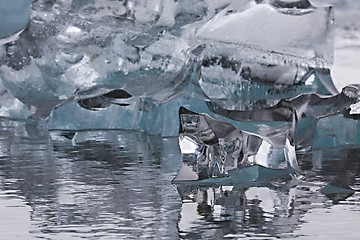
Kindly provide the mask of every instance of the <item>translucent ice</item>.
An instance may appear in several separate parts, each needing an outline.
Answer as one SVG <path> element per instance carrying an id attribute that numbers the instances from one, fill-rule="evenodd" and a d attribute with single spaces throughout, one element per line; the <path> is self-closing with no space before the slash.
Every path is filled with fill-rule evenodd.
<path id="1" fill-rule="evenodd" d="M 11 0 L 2 0 L 0 3 L 0 45 L 12 41 L 14 41 L 26 26 L 30 18 L 30 8 L 31 0 L 19 0 L 15 1 Z"/>
<path id="2" fill-rule="evenodd" d="M 21 1 L 25 4 L 11 12 L 23 16 L 17 19 L 22 22 L 7 32 L 1 28 L 0 38 L 8 39 L 0 45 L 0 87 L 1 93 L 0 116 L 25 119 L 46 119 L 49 130 L 126 129 L 142 131 L 163 136 L 177 136 L 179 123 L 178 110 L 183 107 L 200 114 L 206 114 L 215 121 L 224 122 L 249 133 L 257 134 L 262 124 L 275 129 L 288 128 L 288 140 L 299 150 L 317 147 L 359 143 L 359 108 L 358 97 L 350 96 L 355 87 L 350 85 L 340 94 L 334 86 L 329 70 L 332 65 L 334 24 L 332 7 L 316 7 L 306 0 L 225 0 L 179 1 L 167 0 L 141 1 L 137 0 L 117 1 L 40 0 L 36 1 Z M 335 129 L 330 127 L 340 122 L 345 123 L 343 128 Z M 18 38 L 7 38 L 24 29 Z M 16 18 L 0 15 L 6 22 Z M 30 2 L 32 6 L 31 18 L 28 23 Z M 7 10 L 1 2 L 1 11 Z"/>
<path id="3" fill-rule="evenodd" d="M 88 1 L 39 1 L 32 2 L 32 16 L 31 21 L 18 40 L 0 47 L 0 73 L 1 83 L 10 93 L 21 101 L 29 108 L 37 109 L 31 117 L 47 117 L 54 107 L 71 98 L 76 94 L 92 88 L 120 88 L 127 84 L 131 92 L 141 92 L 140 85 L 149 90 L 147 86 L 155 86 L 156 79 L 170 82 L 176 76 L 188 59 L 186 42 L 174 36 L 180 26 L 194 20 L 191 16 L 187 18 L 175 19 L 182 11 L 183 4 L 177 4 L 178 9 L 173 9 L 175 3 L 171 1 L 154 1 L 150 4 L 139 1 L 127 1 L 123 2 L 105 1 L 98 2 Z M 201 2 L 204 6 L 192 9 L 195 15 L 204 8 L 206 3 Z M 135 71 L 137 76 L 143 76 L 136 82 L 132 82 Z M 151 95 L 153 91 L 146 93 Z M 150 81 L 155 76 L 154 80 Z"/>
<path id="4" fill-rule="evenodd" d="M 333 60 L 333 12 L 332 7 L 325 7 L 319 8 L 312 6 L 308 0 L 285 1 L 283 0 L 269 0 L 253 1 L 243 0 L 235 2 L 226 8 L 212 19 L 207 22 L 196 31 L 195 36 L 206 41 L 217 42 L 212 46 L 214 51 L 218 50 L 225 45 L 229 44 L 236 48 L 227 49 L 231 51 L 225 51 L 229 58 L 233 57 L 251 60 L 265 64 L 274 64 L 276 60 L 280 63 L 288 62 L 293 62 L 302 65 L 313 67 L 326 67 L 330 66 Z M 295 80 L 290 77 L 293 72 L 287 71 L 288 77 L 284 76 L 276 80 L 274 78 L 277 71 L 273 71 L 273 74 L 269 74 L 269 81 L 279 81 L 282 83 L 289 83 Z"/>
<path id="5" fill-rule="evenodd" d="M 292 97 L 305 92 L 313 92 L 330 95 L 336 93 L 328 69 L 332 60 L 332 40 L 333 30 L 331 7 L 317 8 L 305 1 L 287 4 L 282 1 L 233 1 L 229 0 L 217 1 L 203 0 L 195 3 L 186 1 L 154 1 L 150 2 L 138 1 L 48 1 L 40 0 L 32 3 L 32 19 L 18 40 L 2 46 L 0 50 L 0 75 L 1 83 L 8 92 L 25 104 L 30 111 L 29 117 L 42 118 L 47 117 L 54 108 L 68 106 L 72 109 L 70 101 L 78 101 L 91 91 L 87 99 L 93 99 L 113 90 L 122 89 L 135 97 L 148 99 L 155 104 L 165 103 L 178 94 L 185 77 L 191 75 L 199 85 L 204 93 L 203 99 L 217 100 L 225 108 L 242 110 L 273 106 L 284 97 Z M 96 117 L 107 115 L 90 112 L 81 117 L 92 116 L 95 122 L 103 122 Z M 55 129 L 71 123 L 57 114 L 52 114 L 61 118 L 56 122 L 64 122 L 58 126 L 51 124 Z M 230 31 L 235 23 L 237 30 L 226 35 L 229 39 L 220 39 L 224 31 Z M 264 32 L 258 27 L 263 24 L 269 24 Z M 257 19 L 257 12 L 263 13 L 266 18 Z M 105 124 L 97 128 L 112 128 Z M 112 104 L 110 108 L 115 109 L 116 104 Z M 295 28 L 299 31 L 287 31 Z"/>
<path id="6" fill-rule="evenodd" d="M 218 182 L 225 184 L 263 182 L 284 178 L 299 176 L 296 153 L 318 148 L 360 144 L 360 85 L 349 85 L 339 93 L 332 81 L 330 70 L 333 60 L 334 16 L 333 7 L 316 7 L 307 0 L 210 0 L 192 1 L 158 0 L 148 1 L 136 0 L 120 1 L 36 0 L 13 1 L 3 0 L 0 6 L 0 116 L 30 120 L 44 118 L 49 130 L 67 130 L 61 137 L 72 139 L 75 145 L 89 137 L 77 131 L 87 129 L 125 129 L 141 131 L 166 137 L 178 135 L 183 163 L 175 181 L 196 181 L 204 184 Z M 32 10 L 30 20 L 30 3 Z"/>
<path id="7" fill-rule="evenodd" d="M 299 174 L 295 150 L 295 146 L 291 144 L 290 130 L 288 127 L 276 128 L 261 124 L 256 132 L 251 132 L 243 131 L 228 123 L 215 120 L 205 114 L 199 114 L 180 108 L 180 125 L 179 142 L 183 160 L 183 164 L 179 172 L 174 181 L 202 180 L 212 178 L 230 177 L 232 182 L 271 180 L 274 176 L 287 175 L 298 176 Z M 266 169 L 283 170 L 278 174 L 274 174 L 270 171 L 266 173 Z M 242 175 L 248 176 L 245 179 Z"/>
<path id="8" fill-rule="evenodd" d="M 293 98 L 287 99 L 283 99 L 277 104 L 271 107 L 248 111 L 230 110 L 225 109 L 215 102 L 209 102 L 208 105 L 211 111 L 233 120 L 242 122 L 251 121 L 255 123 L 263 121 L 270 122 L 288 122 L 290 127 L 292 125 L 294 140 L 298 150 L 311 146 L 314 148 L 323 147 L 329 147 L 343 145 L 359 144 L 358 136 L 359 128 L 359 114 L 354 110 L 360 101 L 360 85 L 353 84 L 344 88 L 339 94 L 332 96 L 321 96 L 317 94 L 303 94 Z M 340 125 L 343 127 L 334 128 L 333 125 Z"/>
<path id="9" fill-rule="evenodd" d="M 225 100 L 237 100 L 237 106 L 231 105 L 226 102 L 220 104 L 228 109 L 247 110 L 273 105 L 283 98 L 290 98 L 302 93 L 318 93 L 330 95 L 337 93 L 330 76 L 329 68 L 333 60 L 333 12 L 331 7 L 319 8 L 314 7 L 307 1 L 282 1 L 270 0 L 268 1 L 238 1 L 229 6 L 202 25 L 196 25 L 189 29 L 186 36 L 192 46 L 202 44 L 202 50 L 199 57 L 201 77 L 200 84 L 205 94 L 212 99 Z"/>

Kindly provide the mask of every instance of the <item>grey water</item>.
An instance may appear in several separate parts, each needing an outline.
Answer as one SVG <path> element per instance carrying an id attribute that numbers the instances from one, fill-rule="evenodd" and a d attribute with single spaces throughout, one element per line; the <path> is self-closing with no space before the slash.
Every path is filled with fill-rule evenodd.
<path id="1" fill-rule="evenodd" d="M 359 225 L 360 217 L 360 149 L 353 148 L 329 149 L 318 150 L 298 156 L 301 170 L 305 180 L 304 184 L 277 184 L 258 186 L 176 186 L 171 183 L 181 164 L 177 138 L 164 139 L 138 132 L 120 131 L 85 131 L 77 133 L 74 138 L 72 133 L 49 132 L 43 127 L 16 121 L 1 119 L 0 124 L 0 239 L 173 239 L 360 239 Z M 350 196 L 325 196 L 318 190 L 336 176 L 346 181 L 357 192 Z"/>

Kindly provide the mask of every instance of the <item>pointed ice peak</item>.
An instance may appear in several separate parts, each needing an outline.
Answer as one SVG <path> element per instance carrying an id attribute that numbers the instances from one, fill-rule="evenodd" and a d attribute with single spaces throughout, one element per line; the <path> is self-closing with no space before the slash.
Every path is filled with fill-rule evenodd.
<path id="1" fill-rule="evenodd" d="M 173 182 L 186 181 L 194 181 L 199 179 L 199 177 L 192 167 L 187 165 L 183 163 L 178 173 L 174 179 L 173 178 Z"/>

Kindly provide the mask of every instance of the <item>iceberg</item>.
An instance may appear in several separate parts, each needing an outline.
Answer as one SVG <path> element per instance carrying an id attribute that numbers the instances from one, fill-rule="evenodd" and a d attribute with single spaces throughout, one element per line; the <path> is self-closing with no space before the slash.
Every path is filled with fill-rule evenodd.
<path id="1" fill-rule="evenodd" d="M 251 110 L 275 106 L 282 98 L 290 98 L 306 93 L 315 93 L 330 96 L 338 93 L 333 84 L 328 67 L 332 63 L 333 12 L 331 7 L 316 8 L 306 1 L 300 1 L 298 11 L 291 12 L 297 5 L 287 5 L 278 1 L 236 1 L 213 16 L 209 13 L 200 20 L 183 26 L 181 31 L 173 32 L 172 27 L 178 27 L 177 19 L 181 15 L 176 15 L 174 25 L 160 31 L 153 28 L 124 41 L 125 36 L 114 39 L 110 47 L 109 54 L 119 53 L 122 69 L 112 69 L 111 74 L 99 73 L 104 70 L 87 71 L 93 64 L 87 58 L 74 65 L 61 77 L 69 83 L 72 78 L 84 83 L 61 97 L 65 101 L 55 106 L 49 117 L 49 129 L 79 130 L 96 128 L 101 129 L 115 128 L 139 130 L 163 136 L 177 136 L 178 119 L 177 114 L 179 107 L 184 106 L 191 109 L 199 105 L 205 105 L 199 101 L 214 103 L 231 110 Z M 220 25 L 222 29 L 229 29 L 233 24 L 244 25 L 243 18 L 252 15 L 253 7 L 269 13 L 268 20 L 285 17 L 293 20 L 287 22 L 286 28 L 303 28 L 310 32 L 308 21 L 313 23 L 312 28 L 317 27 L 320 34 L 315 36 L 307 34 L 306 48 L 302 45 L 274 49 L 274 46 L 266 41 L 258 42 L 256 46 L 248 43 L 252 40 L 246 40 L 236 37 L 245 33 L 232 33 L 233 37 L 224 42 L 218 38 L 224 33 L 218 33 L 209 26 Z M 134 97 L 128 99 L 126 104 L 100 104 L 97 109 L 84 107 L 84 102 L 91 102 L 116 89 L 127 92 Z M 283 41 L 298 38 L 291 35 L 295 31 L 291 31 L 286 35 L 282 34 Z M 274 27 L 267 32 L 269 37 L 276 33 L 279 27 Z M 312 60 L 305 58 L 305 51 L 313 51 Z M 166 126 L 150 127 L 154 124 L 165 124 Z M 95 78 L 86 88 L 85 82 Z M 79 31 L 72 28 L 64 31 Z M 178 11 L 183 8 L 176 4 Z M 97 62 L 97 66 L 102 66 L 101 62 Z M 228 22 L 230 15 L 233 20 Z M 110 115 L 112 120 L 105 118 Z M 104 55 L 98 51 L 99 56 Z M 100 76 L 102 80 L 96 80 Z M 206 111 L 206 107 L 201 111 Z"/>
<path id="2" fill-rule="evenodd" d="M 121 89 L 138 98 L 146 98 L 158 105 L 165 103 L 178 94 L 187 77 L 191 76 L 200 86 L 204 94 L 203 100 L 210 98 L 229 108 L 243 110 L 272 106 L 284 97 L 292 97 L 304 93 L 336 94 L 337 90 L 334 86 L 328 69 L 331 65 L 333 56 L 333 11 L 331 7 L 316 8 L 307 1 L 299 1 L 288 3 L 281 1 L 227 1 L 199 1 L 190 8 L 187 2 L 161 1 L 154 1 L 150 4 L 139 1 L 130 1 L 118 3 L 111 1 L 96 2 L 60 1 L 37 1 L 32 3 L 32 13 L 30 22 L 17 40 L 2 46 L 0 52 L 0 73 L 1 83 L 11 95 L 23 102 L 31 110 L 28 118 L 46 118 L 60 106 L 65 107 L 69 102 L 82 98 L 94 98 L 116 89 Z M 256 19 L 258 13 L 264 14 L 264 18 Z M 235 24 L 237 31 L 229 33 Z M 97 128 L 112 128 L 105 124 Z M 265 28 L 259 27 L 264 23 L 269 25 Z M 83 128 L 93 128 L 85 124 Z M 53 127 L 61 129 L 62 125 Z M 100 114 L 94 114 L 94 119 Z"/>
<path id="3" fill-rule="evenodd" d="M 351 106 L 357 105 L 360 100 L 360 85 L 350 85 L 342 90 L 338 95 L 327 97 L 321 97 L 315 94 L 304 94 L 288 100 L 283 99 L 274 107 L 250 111 L 225 110 L 212 102 L 208 103 L 211 111 L 224 117 L 225 122 L 218 121 L 205 114 L 197 114 L 181 107 L 179 113 L 180 121 L 179 142 L 183 160 L 183 165 L 173 182 L 205 180 L 209 178 L 226 178 L 226 182 L 236 183 L 250 181 L 270 181 L 274 177 L 282 177 L 286 176 L 299 177 L 300 175 L 297 164 L 296 153 L 304 150 L 345 145 L 356 145 L 360 144 L 358 137 L 359 129 L 358 120 L 352 123 L 353 119 L 358 119 L 360 115 L 348 113 L 352 111 Z M 341 124 L 340 129 L 323 125 L 329 121 L 333 124 Z M 286 171 L 269 172 L 269 169 L 282 170 Z M 275 122 L 278 123 L 277 127 L 269 126 Z M 250 128 L 247 122 L 251 123 Z"/>
<path id="4" fill-rule="evenodd" d="M 142 1 L 136 0 L 123 1 L 29 0 L 16 2 L 7 0 L 0 3 L 0 20 L 5 23 L 0 28 L 0 117 L 44 122 L 50 131 L 75 132 L 92 129 L 122 129 L 140 131 L 164 137 L 178 137 L 182 152 L 183 166 L 176 180 L 217 181 L 268 181 L 274 177 L 299 177 L 296 154 L 318 148 L 360 144 L 360 86 L 355 84 L 345 87 L 339 92 L 334 85 L 330 70 L 333 62 L 334 34 L 334 11 L 332 6 L 316 7 L 307 0 L 220 0 L 183 1 L 167 0 Z M 191 151 L 183 147 L 189 144 Z"/>

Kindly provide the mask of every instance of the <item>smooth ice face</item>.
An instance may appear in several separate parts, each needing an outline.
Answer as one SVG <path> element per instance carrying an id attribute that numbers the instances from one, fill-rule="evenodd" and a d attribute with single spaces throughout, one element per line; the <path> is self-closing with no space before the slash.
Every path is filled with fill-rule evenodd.
<path id="1" fill-rule="evenodd" d="M 244 131 L 227 122 L 222 122 L 214 119 L 205 114 L 198 114 L 181 108 L 179 114 L 180 119 L 179 142 L 182 155 L 183 164 L 179 172 L 174 181 L 207 180 L 205 179 L 230 177 L 232 182 L 270 180 L 276 177 L 287 175 L 295 176 L 299 175 L 295 151 L 295 147 L 291 143 L 291 136 L 289 127 L 279 128 L 275 128 L 265 125 L 261 125 L 256 132 L 250 132 Z M 266 173 L 267 169 L 274 170 L 283 170 L 280 175 L 274 171 L 274 173 Z M 241 175 L 251 176 L 244 178 Z"/>
<path id="2" fill-rule="evenodd" d="M 308 0 L 289 1 L 273 0 L 254 1 L 250 0 L 244 0 L 235 2 L 226 8 L 212 19 L 207 22 L 196 31 L 195 36 L 206 41 L 216 41 L 215 50 L 225 44 L 230 44 L 236 48 L 226 52 L 234 56 L 240 57 L 250 60 L 252 59 L 260 63 L 267 64 L 290 62 L 311 67 L 325 68 L 331 65 L 333 61 L 333 45 L 334 15 L 332 7 L 323 7 L 319 8 L 312 6 Z"/>
<path id="3" fill-rule="evenodd" d="M 16 40 L 16 39 L 21 32 L 26 26 L 29 21 L 30 17 L 30 10 L 31 0 L 15 0 L 17 1 L 9 0 L 2 0 L 0 3 L 0 45 L 9 42 Z"/>

